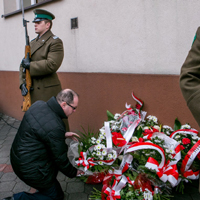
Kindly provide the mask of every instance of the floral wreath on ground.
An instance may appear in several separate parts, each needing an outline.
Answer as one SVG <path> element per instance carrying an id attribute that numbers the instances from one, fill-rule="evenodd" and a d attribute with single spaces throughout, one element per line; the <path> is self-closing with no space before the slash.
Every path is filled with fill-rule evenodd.
<path id="1" fill-rule="evenodd" d="M 182 125 L 176 118 L 173 130 L 170 126 L 160 124 L 155 116 L 149 115 L 146 117 L 147 112 L 143 111 L 143 102 L 132 93 L 132 96 L 136 103 L 135 107 L 125 104 L 126 109 L 122 114 L 116 113 L 114 116 L 111 112 L 107 111 L 108 121 L 104 121 L 104 125 L 96 134 L 90 130 L 82 132 L 82 137 L 79 142 L 71 141 L 66 141 L 69 146 L 68 156 L 72 164 L 77 168 L 84 171 L 84 175 L 80 176 L 80 179 L 87 183 L 94 184 L 103 183 L 102 191 L 95 190 L 89 199 L 104 199 L 108 200 L 123 199 L 139 199 L 143 200 L 164 199 L 170 199 L 172 190 L 175 187 L 183 192 L 184 188 L 184 183 L 199 178 L 200 164 L 200 139 L 198 136 L 198 131 L 194 129 L 188 124 Z"/>

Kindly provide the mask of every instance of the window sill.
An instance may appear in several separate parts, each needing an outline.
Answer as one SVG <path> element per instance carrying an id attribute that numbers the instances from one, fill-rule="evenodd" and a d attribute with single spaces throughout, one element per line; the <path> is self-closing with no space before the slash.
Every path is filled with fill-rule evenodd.
<path id="1" fill-rule="evenodd" d="M 55 1 L 58 1 L 56 0 L 48 0 L 38 3 L 35 4 L 24 8 L 24 11 L 29 10 L 42 5 L 48 3 Z M 4 14 L 6 15 L 1 15 L 1 18 L 5 18 L 10 17 L 14 15 L 22 12 L 22 9 L 21 9 L 14 11 L 10 13 Z"/>

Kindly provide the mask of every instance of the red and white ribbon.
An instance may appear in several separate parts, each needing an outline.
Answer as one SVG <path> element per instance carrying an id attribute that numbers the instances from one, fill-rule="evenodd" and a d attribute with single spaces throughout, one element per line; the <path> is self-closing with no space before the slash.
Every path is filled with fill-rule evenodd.
<path id="1" fill-rule="evenodd" d="M 176 165 L 165 165 L 165 153 L 163 149 L 159 146 L 155 144 L 148 142 L 140 142 L 142 143 L 137 143 L 130 146 L 125 152 L 126 154 L 137 150 L 148 149 L 152 149 L 157 150 L 160 154 L 162 158 L 160 164 L 153 158 L 150 157 L 147 162 L 145 166 L 146 167 L 150 169 L 155 169 L 157 172 L 157 174 L 162 181 L 164 182 L 169 181 L 173 187 L 175 186 L 178 180 L 178 171 Z"/>
<path id="2" fill-rule="evenodd" d="M 129 167 L 132 162 L 133 158 L 132 155 L 128 154 L 126 155 L 124 155 L 123 159 L 119 167 L 119 169 L 117 169 L 109 170 L 108 174 L 105 176 L 103 182 L 104 182 L 110 179 L 114 176 L 115 176 L 117 180 L 120 180 L 122 176 L 122 175 Z"/>
<path id="3" fill-rule="evenodd" d="M 144 104 L 143 101 L 136 97 L 133 93 L 132 91 L 132 95 L 133 99 L 137 102 L 136 107 L 136 108 L 140 109 L 143 105 Z"/>
<path id="4" fill-rule="evenodd" d="M 129 179 L 131 178 L 127 177 L 126 177 L 129 184 L 133 186 L 134 186 L 134 179 L 133 181 Z"/>
<path id="5" fill-rule="evenodd" d="M 125 154 L 136 151 L 136 150 L 149 149 L 154 149 L 158 151 L 161 155 L 162 159 L 161 158 L 161 163 L 159 164 L 159 168 L 162 168 L 165 164 L 165 153 L 163 149 L 159 146 L 150 142 L 139 142 L 141 143 L 137 143 L 132 145 L 124 152 Z"/>
<path id="6" fill-rule="evenodd" d="M 152 134 L 151 134 L 148 136 L 142 137 L 145 138 L 149 138 L 151 140 L 153 138 L 157 137 L 163 140 L 164 140 L 165 147 L 166 145 L 168 149 L 170 149 L 176 153 L 172 154 L 173 158 L 173 160 L 167 165 L 172 165 L 177 164 L 177 163 L 181 158 L 181 152 L 180 145 L 177 141 L 161 132 L 156 132 Z"/>
<path id="7" fill-rule="evenodd" d="M 104 193 L 108 195 L 106 199 L 108 200 L 112 200 L 121 199 L 121 197 L 120 193 L 121 189 L 125 187 L 127 182 L 127 179 L 123 174 L 122 177 L 120 181 L 119 182 L 115 179 L 113 184 L 111 188 L 109 187 L 106 188 L 104 192 Z"/>
<path id="8" fill-rule="evenodd" d="M 87 171 L 88 170 L 90 166 L 94 166 L 95 164 L 94 160 L 92 159 L 94 158 L 88 158 L 87 160 L 87 153 L 85 152 L 81 152 L 80 155 L 79 159 L 77 159 L 79 160 L 74 162 L 79 166 L 83 165 L 82 166 L 84 167 L 84 171 Z"/>
<path id="9" fill-rule="evenodd" d="M 200 140 L 198 141 L 197 141 L 193 147 L 189 150 L 182 162 L 181 171 L 182 175 L 187 178 L 190 179 L 195 180 L 193 179 L 198 179 L 199 177 L 199 170 L 195 172 L 194 172 L 190 169 L 189 169 L 191 166 L 198 153 L 200 152 Z"/>
<path id="10" fill-rule="evenodd" d="M 169 181 L 171 183 L 172 187 L 175 187 L 177 184 L 178 179 L 179 175 L 178 170 L 176 164 L 172 165 L 166 165 L 162 168 L 159 167 L 159 164 L 154 158 L 150 157 L 149 158 L 145 166 L 146 167 L 150 169 L 152 169 L 156 170 L 157 174 L 161 181 L 162 180 L 164 182 Z"/>
<path id="11" fill-rule="evenodd" d="M 198 131 L 194 129 L 180 129 L 178 130 L 173 132 L 170 136 L 172 138 L 173 138 L 178 134 L 189 134 L 195 136 L 199 135 L 198 134 Z"/>

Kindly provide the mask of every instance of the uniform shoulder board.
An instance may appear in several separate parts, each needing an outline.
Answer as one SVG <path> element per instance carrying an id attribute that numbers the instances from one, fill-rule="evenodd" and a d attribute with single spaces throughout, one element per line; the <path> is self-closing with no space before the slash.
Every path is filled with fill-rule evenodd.
<path id="1" fill-rule="evenodd" d="M 53 40 L 54 39 L 60 38 L 57 36 L 53 36 Z"/>

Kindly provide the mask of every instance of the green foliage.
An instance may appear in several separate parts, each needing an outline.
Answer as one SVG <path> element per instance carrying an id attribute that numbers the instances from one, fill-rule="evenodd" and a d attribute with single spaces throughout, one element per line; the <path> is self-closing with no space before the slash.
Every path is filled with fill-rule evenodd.
<path id="1" fill-rule="evenodd" d="M 181 128 L 181 124 L 179 120 L 178 119 L 177 117 L 175 120 L 174 127 L 174 131 L 179 130 Z"/>
<path id="2" fill-rule="evenodd" d="M 134 135 L 135 136 L 138 138 L 143 137 L 143 132 L 144 132 L 142 128 L 143 127 L 139 127 L 135 130 Z"/>
<path id="3" fill-rule="evenodd" d="M 89 129 L 91 128 L 88 127 L 88 131 L 87 131 L 81 126 L 83 130 L 81 133 L 81 131 L 77 131 L 81 134 L 81 136 L 79 140 L 80 144 L 82 143 L 83 145 L 79 145 L 79 154 L 81 151 L 86 152 L 89 148 L 90 147 L 92 146 L 91 139 L 93 137 L 97 136 L 99 132 L 94 133 L 96 132 L 93 131 Z"/>
<path id="4" fill-rule="evenodd" d="M 107 110 L 107 113 L 108 121 L 114 120 L 114 116 L 111 112 Z"/>
<path id="5" fill-rule="evenodd" d="M 92 189 L 94 190 L 90 193 L 93 193 L 89 196 L 89 200 L 101 200 L 102 199 L 101 196 L 101 191 L 100 191 L 95 188 Z"/>

